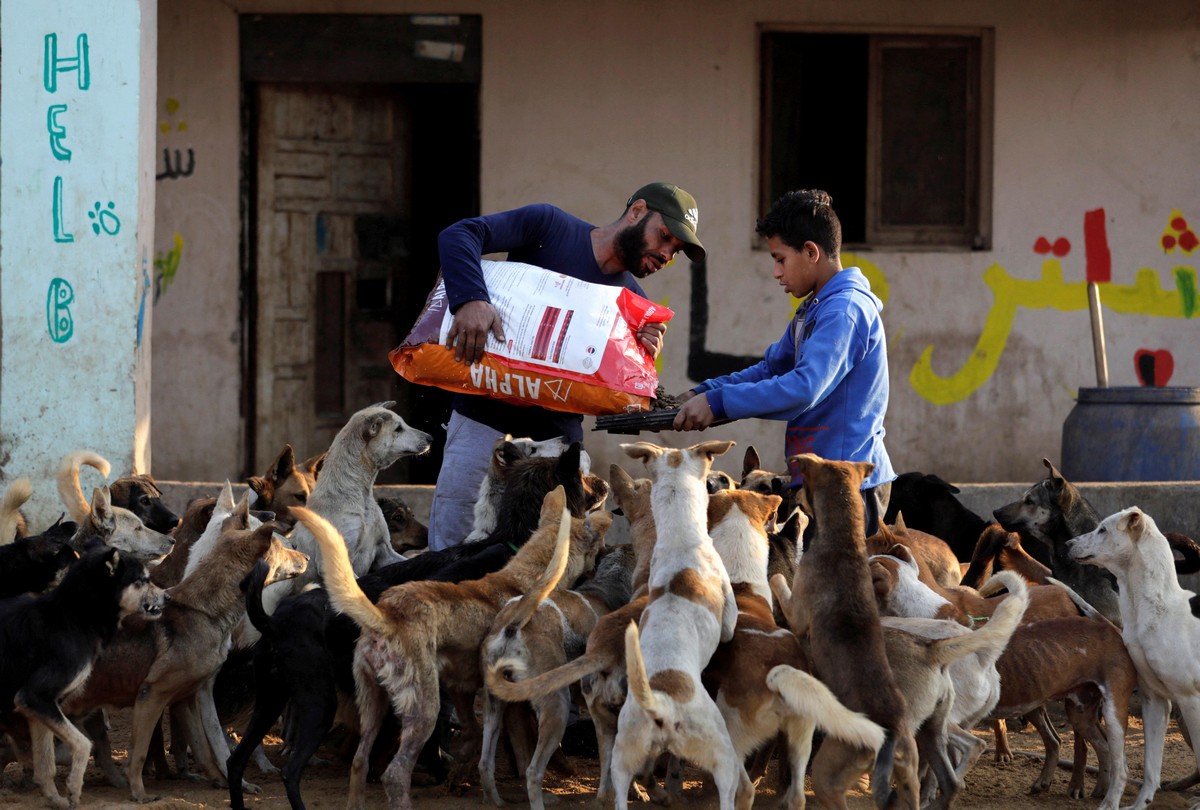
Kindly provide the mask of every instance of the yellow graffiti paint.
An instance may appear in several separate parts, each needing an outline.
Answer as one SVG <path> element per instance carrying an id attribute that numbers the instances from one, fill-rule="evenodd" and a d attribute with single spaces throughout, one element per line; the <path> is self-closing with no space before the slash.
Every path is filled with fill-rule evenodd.
<path id="1" fill-rule="evenodd" d="M 994 373 L 1005 348 L 1018 309 L 1056 309 L 1062 312 L 1087 309 L 1087 281 L 1064 282 L 1061 264 L 1056 258 L 1043 262 L 1041 279 L 1025 280 L 1013 278 L 1000 264 L 993 264 L 984 272 L 983 279 L 992 292 L 993 304 L 974 349 L 962 368 L 948 376 L 942 376 L 933 370 L 933 344 L 926 347 L 910 373 L 909 380 L 918 394 L 934 404 L 945 405 L 960 401 L 971 395 Z M 1115 312 L 1166 318 L 1188 318 L 1194 313 L 1194 306 L 1188 306 L 1185 291 L 1196 289 L 1195 268 L 1175 268 L 1177 287 L 1173 290 L 1164 289 L 1156 271 L 1149 268 L 1140 268 L 1132 285 L 1100 284 L 1099 289 L 1102 305 Z"/>
<path id="2" fill-rule="evenodd" d="M 857 266 L 863 273 L 870 284 L 872 292 L 886 305 L 890 295 L 890 289 L 885 275 L 881 269 L 874 263 L 862 256 L 851 252 L 842 252 L 842 264 L 846 267 Z"/>

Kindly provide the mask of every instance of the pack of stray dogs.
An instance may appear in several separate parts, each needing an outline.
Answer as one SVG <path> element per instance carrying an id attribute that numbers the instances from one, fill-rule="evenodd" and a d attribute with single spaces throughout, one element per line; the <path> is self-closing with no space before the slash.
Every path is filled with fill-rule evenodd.
<path id="1" fill-rule="evenodd" d="M 641 441 L 620 445 L 629 461 L 597 476 L 580 444 L 504 437 L 495 444 L 468 538 L 444 551 L 427 551 L 425 528 L 406 504 L 373 495 L 377 474 L 400 458 L 428 452 L 432 437 L 407 425 L 387 401 L 356 412 L 321 456 L 299 461 L 289 445 L 239 500 L 230 484 L 175 515 L 150 476 L 128 475 L 83 495 L 79 473 L 86 464 L 108 478 L 109 462 L 84 449 L 63 458 L 57 477 L 66 516 L 36 535 L 20 512 L 32 488 L 17 478 L 0 499 L 0 763 L 20 765 L 16 790 L 38 790 L 54 808 L 80 804 L 89 760 L 136 802 L 149 801 L 144 770 L 152 763 L 158 785 L 199 772 L 227 786 L 234 810 L 260 789 L 244 779 L 249 765 L 281 776 L 291 808 L 303 809 L 302 775 L 321 747 L 337 737 L 349 766 L 348 808 L 366 808 L 379 776 L 389 808 L 412 809 L 414 778 L 473 785 L 476 801 L 504 804 L 496 785 L 498 762 L 523 775 L 530 807 L 544 808 L 543 780 L 573 722 L 594 727 L 600 804 L 683 801 L 684 766 L 702 771 L 722 810 L 750 808 L 772 762 L 785 807 L 804 808 L 807 790 L 822 807 L 845 808 L 847 793 L 866 781 L 877 807 L 949 807 L 992 738 L 997 760 L 1011 759 L 1005 721 L 1027 720 L 1045 742 L 1044 764 L 1030 791 L 1050 791 L 1062 742 L 1049 711 L 1061 709 L 1075 736 L 1069 795 L 1084 797 L 1089 747 L 1097 762 L 1092 796 L 1103 810 L 1117 810 L 1129 782 L 1126 730 L 1135 692 L 1142 710 L 1145 773 L 1131 807 L 1149 808 L 1159 790 L 1184 790 L 1200 782 L 1200 768 L 1164 785 L 1161 770 L 1168 723 L 1200 729 L 1200 598 L 1177 579 L 1200 569 L 1200 547 L 1133 506 L 1103 519 L 1047 459 L 1048 475 L 986 521 L 957 502 L 953 485 L 923 472 L 899 476 L 880 532 L 867 538 L 859 491 L 871 465 L 796 456 L 803 484 L 764 469 L 753 447 L 746 449 L 740 480 L 712 467 L 736 443 L 707 440 L 679 450 Z M 129 711 L 129 749 L 123 770 L 112 757 L 111 714 Z M 262 741 L 274 730 L 284 742 L 281 771 L 265 754 Z M 607 537 L 617 513 L 626 524 L 620 544 Z"/>

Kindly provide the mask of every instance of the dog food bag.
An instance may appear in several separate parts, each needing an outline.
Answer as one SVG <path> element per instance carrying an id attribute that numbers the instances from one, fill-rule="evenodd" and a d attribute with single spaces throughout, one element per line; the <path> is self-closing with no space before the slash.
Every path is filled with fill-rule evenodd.
<path id="1" fill-rule="evenodd" d="M 652 357 L 636 340 L 636 332 L 643 324 L 667 322 L 675 313 L 622 287 L 593 284 L 524 263 L 483 261 L 482 267 L 491 302 L 501 317 L 506 341 L 502 344 L 489 334 L 486 353 L 480 362 L 468 367 L 454 359 L 454 349 L 445 345 L 453 320 L 441 276 L 409 335 L 389 356 L 395 371 L 410 382 L 565 412 L 601 415 L 650 409 L 657 385 L 657 374 Z"/>

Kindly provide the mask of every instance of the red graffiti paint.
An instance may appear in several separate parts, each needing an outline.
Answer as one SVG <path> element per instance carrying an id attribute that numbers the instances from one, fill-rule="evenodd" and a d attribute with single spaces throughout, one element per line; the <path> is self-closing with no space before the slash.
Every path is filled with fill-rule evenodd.
<path id="1" fill-rule="evenodd" d="M 1165 387 L 1172 376 L 1174 363 L 1173 356 L 1169 350 L 1163 349 L 1156 350 L 1140 349 L 1134 355 L 1135 370 L 1140 384 L 1146 387 Z"/>
<path id="2" fill-rule="evenodd" d="M 1169 234 L 1164 234 L 1161 239 L 1161 244 L 1165 252 L 1166 251 L 1171 251 L 1176 245 L 1176 240 L 1174 236 Z"/>
<path id="3" fill-rule="evenodd" d="M 1064 237 L 1059 237 L 1054 243 L 1052 247 L 1052 251 L 1055 256 L 1060 258 L 1064 257 L 1070 252 L 1071 246 L 1070 242 Z"/>
<path id="4" fill-rule="evenodd" d="M 1188 230 L 1181 235 L 1179 239 L 1179 246 L 1185 251 L 1190 253 L 1200 244 L 1200 240 L 1194 231 Z"/>
<path id="5" fill-rule="evenodd" d="M 1044 255 L 1051 252 L 1052 247 L 1048 239 L 1043 236 L 1039 236 L 1033 247 L 1034 252 L 1040 255 Z"/>
<path id="6" fill-rule="evenodd" d="M 1188 227 L 1185 219 L 1182 217 L 1176 217 L 1171 220 L 1170 226 L 1178 232 L 1184 232 Z"/>
<path id="7" fill-rule="evenodd" d="M 1086 260 L 1086 278 L 1088 282 L 1105 283 L 1111 281 L 1112 262 L 1106 234 L 1105 213 L 1103 207 L 1085 213 L 1084 224 L 1084 237 Z"/>

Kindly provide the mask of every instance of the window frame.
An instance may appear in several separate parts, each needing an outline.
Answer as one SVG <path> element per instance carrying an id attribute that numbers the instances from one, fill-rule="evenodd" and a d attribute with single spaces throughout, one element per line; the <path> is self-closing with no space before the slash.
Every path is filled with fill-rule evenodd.
<path id="1" fill-rule="evenodd" d="M 760 103 L 758 126 L 757 218 L 771 205 L 772 68 L 766 39 L 773 34 L 851 34 L 868 37 L 869 80 L 867 94 L 868 120 L 866 160 L 867 187 L 864 191 L 865 241 L 845 241 L 846 250 L 911 250 L 930 251 L 991 250 L 992 238 L 992 176 L 994 137 L 994 29 L 983 27 L 894 27 L 758 23 L 756 41 Z M 965 40 L 972 40 L 976 54 L 977 76 L 968 76 L 968 91 L 977 86 L 978 98 L 968 98 L 967 134 L 968 143 L 967 182 L 967 218 L 963 226 L 885 226 L 881 224 L 882 188 L 882 72 L 879 68 L 885 48 Z M 755 236 L 752 247 L 764 250 L 766 242 Z"/>

